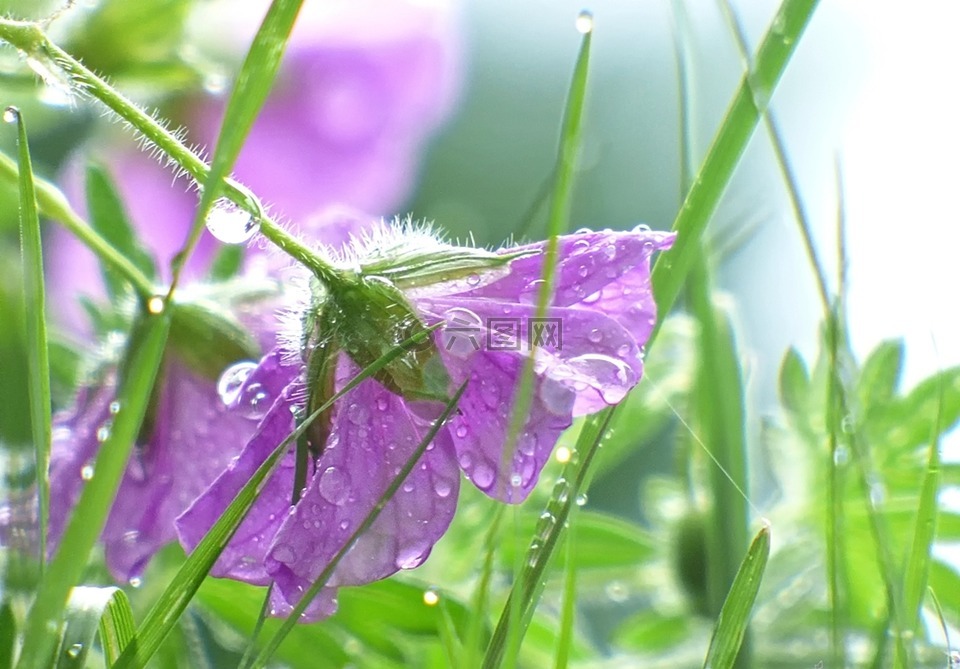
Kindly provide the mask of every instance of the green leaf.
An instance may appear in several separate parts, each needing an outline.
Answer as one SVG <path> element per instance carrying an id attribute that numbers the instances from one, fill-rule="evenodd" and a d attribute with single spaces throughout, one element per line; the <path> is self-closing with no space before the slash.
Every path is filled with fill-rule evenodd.
<path id="1" fill-rule="evenodd" d="M 808 398 L 810 382 L 810 377 L 805 363 L 797 350 L 791 347 L 784 356 L 780 369 L 779 380 L 779 388 L 781 401 L 785 409 L 798 417 L 804 417 L 807 411 L 809 402 Z"/>
<path id="2" fill-rule="evenodd" d="M 117 251 L 125 257 L 150 280 L 156 279 L 155 262 L 150 254 L 140 243 L 126 213 L 122 201 L 110 176 L 104 168 L 92 164 L 87 166 L 86 181 L 86 200 L 92 227 Z M 127 283 L 122 274 L 102 258 L 100 259 L 101 271 L 109 294 L 114 301 L 126 293 Z"/>
<path id="3" fill-rule="evenodd" d="M 214 259 L 210 269 L 210 278 L 214 281 L 226 281 L 236 276 L 242 267 L 244 255 L 244 247 L 241 245 L 224 245 L 218 252 Z"/>
<path id="4" fill-rule="evenodd" d="M 648 653 L 661 652 L 685 642 L 689 639 L 693 630 L 692 620 L 689 616 L 665 615 L 655 611 L 645 611 L 631 617 L 620 625 L 614 633 L 614 640 L 617 645 L 632 650 Z"/>
<path id="5" fill-rule="evenodd" d="M 754 539 L 739 569 L 721 610 L 715 625 L 709 648 L 703 665 L 705 669 L 726 669 L 734 665 L 743 639 L 746 633 L 753 607 L 769 556 L 770 546 L 770 528 L 765 526 L 759 532 Z"/>
<path id="6" fill-rule="evenodd" d="M 25 333 L 31 432 L 35 449 L 37 490 L 39 513 L 39 557 L 42 566 L 46 555 L 49 506 L 49 465 L 52 434 L 49 350 L 45 318 L 46 306 L 41 234 L 29 147 L 25 123 L 19 111 L 14 108 L 7 108 L 4 113 L 5 120 L 10 121 L 10 115 L 18 124 L 19 213 L 21 244 Z"/>
<path id="7" fill-rule="evenodd" d="M 956 598 L 956 593 L 960 592 L 960 574 L 955 566 L 948 565 L 940 560 L 935 559 L 931 561 L 928 584 L 930 589 L 936 594 L 937 599 L 943 607 L 944 617 L 952 627 L 960 626 L 960 599 Z"/>
<path id="8" fill-rule="evenodd" d="M 129 639 L 133 632 L 132 614 L 125 594 L 117 587 L 96 587 L 76 586 L 71 592 L 65 612 L 65 622 L 59 648 L 55 656 L 57 669 L 81 668 L 87 666 L 86 659 L 99 629 L 107 633 L 101 641 L 107 657 L 108 666 L 116 657 L 117 652 Z"/>
<path id="9" fill-rule="evenodd" d="M 18 666 L 25 669 L 47 665 L 53 652 L 56 639 L 49 626 L 58 625 L 71 588 L 80 579 L 90 551 L 100 534 L 126 467 L 127 460 L 142 426 L 164 351 L 169 325 L 168 312 L 142 315 L 131 335 L 126 358 L 121 368 L 117 400 L 119 408 L 113 418 L 113 425 L 95 460 L 93 477 L 85 485 L 73 510 L 57 550 L 41 583 L 27 618 L 23 650 Z"/>
<path id="10" fill-rule="evenodd" d="M 904 352 L 904 342 L 901 338 L 883 342 L 874 349 L 863 364 L 857 386 L 857 395 L 860 403 L 867 415 L 867 420 L 872 411 L 883 411 L 886 405 L 895 395 L 902 372 Z"/>
<path id="11" fill-rule="evenodd" d="M 893 403 L 883 415 L 877 417 L 869 426 L 869 433 L 875 442 L 888 444 L 897 454 L 930 442 L 933 426 L 938 425 L 941 434 L 951 429 L 960 419 L 960 365 L 940 372 L 922 381 L 904 399 Z M 936 422 L 939 415 L 940 423 Z"/>

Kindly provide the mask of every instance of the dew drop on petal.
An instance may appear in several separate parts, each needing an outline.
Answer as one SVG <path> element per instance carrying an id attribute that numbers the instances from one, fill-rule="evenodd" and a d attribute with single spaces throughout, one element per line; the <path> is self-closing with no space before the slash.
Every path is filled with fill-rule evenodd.
<path id="1" fill-rule="evenodd" d="M 617 353 L 621 358 L 625 358 L 629 354 L 630 350 L 630 344 L 624 343 L 617 348 Z"/>
<path id="2" fill-rule="evenodd" d="M 468 434 L 468 429 L 465 425 L 461 424 L 456 428 L 455 433 L 458 438 L 465 438 Z"/>
<path id="3" fill-rule="evenodd" d="M 472 470 L 471 475 L 473 482 L 482 490 L 487 490 L 494 484 L 495 474 L 493 467 L 489 463 L 484 460 L 480 460 Z"/>
<path id="4" fill-rule="evenodd" d="M 389 407 L 389 403 L 386 397 L 382 396 L 377 398 L 376 403 L 378 410 L 382 411 L 386 411 Z"/>
<path id="5" fill-rule="evenodd" d="M 239 244 L 247 241 L 259 230 L 259 222 L 247 212 L 225 199 L 220 199 L 208 213 L 206 221 L 206 226 L 209 232 L 220 241 L 227 244 Z"/>
<path id="6" fill-rule="evenodd" d="M 603 339 L 603 333 L 599 329 L 595 328 L 588 333 L 588 339 L 593 343 L 600 343 Z"/>
<path id="7" fill-rule="evenodd" d="M 217 384 L 217 391 L 220 398 L 224 405 L 229 406 L 233 404 L 238 399 L 244 383 L 256 367 L 256 363 L 252 361 L 243 361 L 230 366 L 221 375 Z"/>
<path id="8" fill-rule="evenodd" d="M 436 477 L 433 484 L 435 493 L 441 498 L 446 498 L 452 493 L 452 484 L 446 479 L 442 477 Z"/>
<path id="9" fill-rule="evenodd" d="M 419 566 L 426 558 L 429 551 L 429 544 L 421 541 L 405 545 L 399 549 L 395 562 L 396 566 L 401 569 L 412 569 Z"/>
<path id="10" fill-rule="evenodd" d="M 472 272 L 467 278 L 467 284 L 471 286 L 477 286 L 480 282 L 480 278 L 478 274 Z"/>
<path id="11" fill-rule="evenodd" d="M 518 488 L 522 486 L 523 480 L 519 473 L 514 473 L 510 479 L 510 485 L 515 488 Z"/>
<path id="12" fill-rule="evenodd" d="M 339 505 L 346 501 L 349 495 L 349 490 L 350 480 L 348 475 L 339 468 L 331 466 L 324 470 L 320 478 L 318 486 L 321 496 L 326 500 L 332 504 Z"/>

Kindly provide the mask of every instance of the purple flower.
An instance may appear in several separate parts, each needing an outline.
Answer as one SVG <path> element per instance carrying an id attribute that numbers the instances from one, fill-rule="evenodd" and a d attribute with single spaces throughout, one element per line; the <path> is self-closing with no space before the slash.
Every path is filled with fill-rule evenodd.
<path id="1" fill-rule="evenodd" d="M 338 586 L 367 583 L 422 564 L 453 518 L 459 486 L 459 470 L 487 495 L 517 504 L 529 495 L 560 433 L 577 417 L 617 402 L 640 380 L 643 348 L 656 319 L 648 272 L 652 253 L 670 247 L 673 235 L 640 229 L 630 232 L 583 232 L 559 238 L 556 293 L 544 321 L 536 320 L 544 244 L 533 244 L 492 254 L 442 245 L 422 230 L 378 229 L 334 257 L 341 267 L 359 269 L 363 285 L 380 287 L 387 282 L 404 292 L 393 316 L 383 309 L 346 313 L 338 287 L 309 300 L 305 308 L 329 322 L 324 337 L 312 342 L 294 335 L 264 357 L 248 381 L 268 390 L 275 402 L 241 454 L 176 522 L 182 545 L 191 551 L 262 461 L 295 428 L 295 414 L 320 404 L 312 398 L 340 389 L 378 352 L 366 353 L 350 339 L 372 324 L 390 348 L 398 338 L 390 321 L 408 309 L 426 324 L 445 322 L 421 360 L 441 359 L 451 388 L 468 382 L 458 408 L 372 527 L 347 554 L 305 616 L 311 620 L 333 612 Z M 290 451 L 211 573 L 262 585 L 273 582 L 272 613 L 286 615 L 376 503 L 429 428 L 423 405 L 408 389 L 429 387 L 430 379 L 409 381 L 402 369 L 366 379 L 335 404 L 323 427 L 313 433 L 307 483 L 298 502 L 291 506 L 296 455 Z M 517 439 L 515 454 L 506 468 L 501 465 L 517 385 L 531 342 L 536 343 L 532 402 Z M 313 376 L 319 354 L 327 364 L 328 375 Z"/>
<path id="2" fill-rule="evenodd" d="M 400 0 L 365 0 L 306 3 L 295 26 L 275 88 L 250 134 L 235 167 L 236 176 L 266 202 L 282 218 L 293 221 L 306 236 L 314 239 L 325 222 L 314 213 L 334 203 L 378 214 L 392 213 L 414 188 L 424 143 L 453 109 L 459 81 L 459 33 L 452 4 Z M 165 167 L 127 142 L 99 151 L 97 157 L 110 169 L 135 228 L 164 269 L 181 246 L 194 216 L 197 200 L 184 180 L 175 181 Z M 69 234 L 53 228 L 47 244 L 50 289 L 61 294 L 103 296 L 95 257 Z M 196 98 L 181 110 L 181 118 L 191 130 L 190 142 L 210 147 L 216 139 L 225 102 L 222 96 Z M 237 52 L 248 45 L 267 5 L 261 2 L 256 16 L 242 2 L 225 17 L 238 25 L 224 27 L 222 11 L 214 23 L 217 34 L 208 38 L 234 37 Z M 187 271 L 187 278 L 201 276 L 220 245 L 210 235 L 204 235 Z M 72 200 L 82 212 L 82 162 L 78 159 L 69 166 L 63 180 Z M 75 303 L 66 303 L 57 316 L 77 330 L 85 314 Z M 248 255 L 258 255 L 262 247 L 250 246 Z"/>

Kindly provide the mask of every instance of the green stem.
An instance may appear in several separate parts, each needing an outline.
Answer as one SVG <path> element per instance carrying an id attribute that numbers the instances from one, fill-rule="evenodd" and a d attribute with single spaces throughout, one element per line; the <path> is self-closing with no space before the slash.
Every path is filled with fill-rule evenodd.
<path id="1" fill-rule="evenodd" d="M 149 278 L 81 218 L 72 208 L 60 190 L 43 179 L 36 178 L 34 182 L 37 202 L 41 213 L 46 217 L 59 222 L 104 262 L 108 264 L 126 279 L 133 287 L 139 297 L 145 300 L 157 292 Z M 15 162 L 5 154 L 0 153 L 0 179 L 15 183 L 18 178 L 18 168 Z"/>
<path id="2" fill-rule="evenodd" d="M 187 147 L 171 131 L 70 55 L 53 43 L 36 23 L 0 18 L 0 40 L 8 42 L 25 54 L 27 58 L 39 62 L 45 69 L 64 74 L 74 90 L 94 97 L 123 119 L 185 171 L 199 184 L 204 184 L 211 168 L 202 158 Z M 231 178 L 223 181 L 223 195 L 259 221 L 259 232 L 285 253 L 304 265 L 326 283 L 336 283 L 340 278 L 340 272 L 325 262 L 304 244 L 291 235 L 265 214 L 259 199 Z"/>

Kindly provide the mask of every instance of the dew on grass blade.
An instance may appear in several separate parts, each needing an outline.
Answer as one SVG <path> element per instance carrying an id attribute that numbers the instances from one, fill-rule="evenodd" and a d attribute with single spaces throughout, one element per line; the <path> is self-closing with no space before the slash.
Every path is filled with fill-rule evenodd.
<path id="1" fill-rule="evenodd" d="M 4 122 L 9 123 L 16 123 L 19 119 L 20 113 L 18 108 L 14 106 L 9 106 L 4 109 L 3 118 Z"/>
<path id="2" fill-rule="evenodd" d="M 592 32 L 594 25 L 593 13 L 587 10 L 582 10 L 578 15 L 575 22 L 576 29 L 582 34 L 587 34 Z"/>
<path id="3" fill-rule="evenodd" d="M 220 241 L 227 244 L 240 244 L 249 240 L 259 229 L 259 222 L 247 212 L 241 209 L 225 198 L 221 198 L 211 209 L 206 218 L 206 226 L 209 232 Z"/>
<path id="4" fill-rule="evenodd" d="M 440 598 L 438 592 L 431 588 L 424 591 L 423 596 L 423 601 L 426 606 L 434 606 L 438 604 Z"/>
<path id="5" fill-rule="evenodd" d="M 165 302 L 163 298 L 159 296 L 152 296 L 147 302 L 146 308 L 149 313 L 155 315 L 161 314 L 165 307 Z"/>

